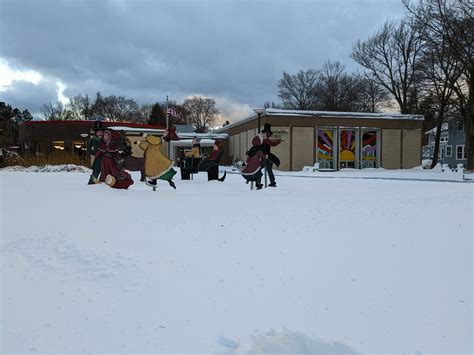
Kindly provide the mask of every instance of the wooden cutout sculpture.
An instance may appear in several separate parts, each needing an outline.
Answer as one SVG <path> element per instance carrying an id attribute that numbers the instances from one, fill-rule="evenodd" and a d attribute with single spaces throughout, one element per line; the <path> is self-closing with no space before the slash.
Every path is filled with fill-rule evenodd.
<path id="1" fill-rule="evenodd" d="M 139 146 L 144 152 L 145 166 L 146 184 L 152 187 L 155 192 L 158 179 L 167 181 L 172 188 L 176 189 L 176 186 L 172 179 L 176 172 L 173 168 L 173 165 L 171 160 L 161 153 L 160 148 L 162 144 L 161 138 L 152 135 L 148 135 L 145 140 L 145 142 L 141 142 Z"/>

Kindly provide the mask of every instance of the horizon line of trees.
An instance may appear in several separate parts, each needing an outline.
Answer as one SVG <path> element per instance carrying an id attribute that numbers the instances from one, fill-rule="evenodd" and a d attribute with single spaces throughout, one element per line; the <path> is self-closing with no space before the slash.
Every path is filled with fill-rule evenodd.
<path id="1" fill-rule="evenodd" d="M 175 124 L 191 124 L 196 130 L 196 132 L 207 132 L 217 120 L 220 113 L 213 98 L 194 96 L 186 98 L 182 104 L 180 104 L 173 100 L 167 102 L 156 102 L 152 104 L 139 105 L 132 99 L 117 95 L 104 96 L 98 91 L 96 97 L 92 98 L 88 95 L 79 94 L 71 98 L 69 103 L 65 104 L 59 102 L 51 102 L 43 105 L 41 109 L 41 117 L 46 120 L 80 120 L 93 119 L 99 117 L 105 118 L 112 121 L 125 122 L 144 123 L 164 127 Z M 172 113 L 168 115 L 168 123 L 166 112 L 167 107 L 172 108 Z"/>
<path id="2" fill-rule="evenodd" d="M 220 113 L 213 98 L 194 96 L 186 98 L 182 104 L 178 104 L 176 101 L 160 102 L 140 106 L 132 99 L 116 95 L 104 96 L 99 91 L 93 99 L 88 95 L 79 94 L 70 99 L 69 103 L 65 104 L 59 101 L 44 104 L 40 110 L 42 120 L 83 120 L 100 118 L 120 122 L 142 123 L 164 127 L 175 124 L 188 124 L 193 126 L 198 133 L 206 133 L 216 122 Z M 20 110 L 4 102 L 0 102 L 0 148 L 5 148 L 17 146 L 19 142 L 19 124 L 34 119 L 28 110 Z M 168 115 L 167 123 L 166 107 L 172 108 L 172 113 Z"/>

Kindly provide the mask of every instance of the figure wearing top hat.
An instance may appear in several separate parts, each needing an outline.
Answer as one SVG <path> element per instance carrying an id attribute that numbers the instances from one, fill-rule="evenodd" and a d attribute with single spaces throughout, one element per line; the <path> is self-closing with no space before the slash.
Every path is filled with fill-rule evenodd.
<path id="1" fill-rule="evenodd" d="M 96 155 L 99 149 L 99 147 L 102 141 L 104 129 L 102 125 L 102 121 L 96 120 L 94 123 L 94 128 L 95 134 L 91 137 L 89 147 L 91 158 L 92 166 L 91 164 L 92 173 L 89 180 L 88 184 L 92 184 L 99 183 L 99 176 L 101 169 L 102 156 L 96 158 Z"/>
<path id="2" fill-rule="evenodd" d="M 261 139 L 262 143 L 261 145 L 263 154 L 265 155 L 264 165 L 268 174 L 270 179 L 270 183 L 268 186 L 272 187 L 276 187 L 276 183 L 272 168 L 274 163 L 278 167 L 280 164 L 280 160 L 278 157 L 271 153 L 271 147 L 276 146 L 282 142 L 279 139 L 275 140 L 270 137 L 274 134 L 271 130 L 271 124 L 265 122 L 264 128 L 261 132 L 262 136 Z"/>

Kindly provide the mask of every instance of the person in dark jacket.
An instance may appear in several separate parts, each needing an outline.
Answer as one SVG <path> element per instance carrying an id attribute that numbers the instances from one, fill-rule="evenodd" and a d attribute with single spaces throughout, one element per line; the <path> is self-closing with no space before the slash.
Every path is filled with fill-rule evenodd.
<path id="1" fill-rule="evenodd" d="M 276 183 L 274 174 L 272 168 L 274 163 L 278 168 L 280 161 L 278 157 L 271 153 L 271 147 L 276 146 L 282 142 L 278 139 L 276 140 L 272 139 L 273 132 L 271 130 L 271 125 L 265 122 L 264 128 L 261 132 L 262 135 L 261 140 L 262 141 L 261 148 L 264 155 L 265 155 L 264 166 L 265 167 L 270 179 L 270 183 L 268 186 L 272 187 L 276 187 Z"/>
<path id="2" fill-rule="evenodd" d="M 102 143 L 103 133 L 104 129 L 101 121 L 96 121 L 94 127 L 95 135 L 91 137 L 89 145 L 89 149 L 91 157 L 91 161 L 92 165 L 91 164 L 92 173 L 89 180 L 88 184 L 95 184 L 100 182 L 99 178 L 101 167 L 101 163 L 102 157 L 95 158 L 99 148 L 100 144 Z"/>

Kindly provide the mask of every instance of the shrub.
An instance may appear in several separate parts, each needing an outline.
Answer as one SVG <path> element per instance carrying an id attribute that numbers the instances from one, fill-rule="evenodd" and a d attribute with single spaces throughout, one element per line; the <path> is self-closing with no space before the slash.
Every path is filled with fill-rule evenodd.
<path id="1" fill-rule="evenodd" d="M 38 156 L 32 155 L 27 155 L 21 156 L 15 153 L 7 151 L 8 153 L 0 155 L 0 168 L 9 166 L 13 166 L 17 165 L 26 167 L 33 166 L 56 165 L 60 165 L 71 164 L 87 166 L 87 164 L 84 164 L 84 158 L 76 155 L 65 152 L 55 152 L 51 154 Z M 1 150 L 6 151 L 5 149 Z"/>

